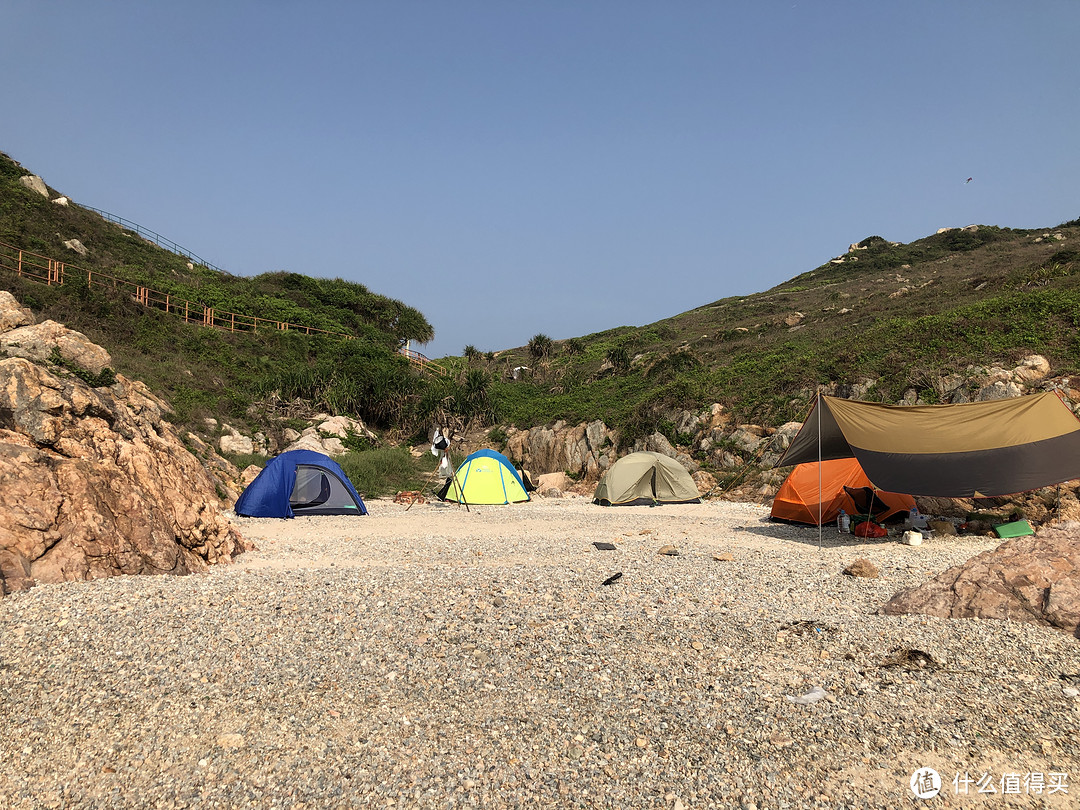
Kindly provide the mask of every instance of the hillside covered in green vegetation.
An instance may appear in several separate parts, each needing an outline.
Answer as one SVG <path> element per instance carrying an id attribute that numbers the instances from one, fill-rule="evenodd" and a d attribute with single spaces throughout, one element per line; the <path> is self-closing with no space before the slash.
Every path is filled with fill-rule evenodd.
<path id="1" fill-rule="evenodd" d="M 925 402 L 940 402 L 940 378 L 969 372 L 971 366 L 1014 365 L 1020 357 L 1037 352 L 1049 358 L 1055 376 L 1080 373 L 1080 219 L 1051 228 L 1027 230 L 983 226 L 947 230 L 905 245 L 874 236 L 864 239 L 852 250 L 763 293 L 719 300 L 641 328 L 623 327 L 558 343 L 538 334 L 527 346 L 492 357 L 468 351 L 465 362 L 476 367 L 502 370 L 493 396 L 502 418 L 522 426 L 564 419 L 571 423 L 600 417 L 635 436 L 659 430 L 675 440 L 669 416 L 674 409 L 720 402 L 742 420 L 774 425 L 803 418 L 816 385 L 846 386 L 874 380 L 868 398 L 895 404 L 912 391 Z M 506 383 L 507 370 L 523 365 L 532 369 L 524 381 Z"/>
<path id="2" fill-rule="evenodd" d="M 527 346 L 486 354 L 466 346 L 462 356 L 438 361 L 447 374 L 418 374 L 397 351 L 405 342 L 430 340 L 432 327 L 419 311 L 350 282 L 273 271 L 246 279 L 196 265 L 77 205 L 60 206 L 18 183 L 30 171 L 0 154 L 0 242 L 220 308 L 356 336 L 354 340 L 290 331 L 230 332 L 201 327 L 140 305 L 132 297 L 90 285 L 45 286 L 0 270 L 0 283 L 41 318 L 53 318 L 81 331 L 112 352 L 115 370 L 143 381 L 175 407 L 177 421 L 194 426 L 207 415 L 258 428 L 282 404 L 300 399 L 314 408 L 357 417 L 400 438 L 418 438 L 433 424 L 533 427 L 561 419 L 573 423 L 601 419 L 629 439 L 659 430 L 677 442 L 671 414 L 720 401 L 740 420 L 774 425 L 801 418 L 816 386 L 861 384 L 871 398 L 894 403 L 913 392 L 925 402 L 939 401 L 942 376 L 965 375 L 972 366 L 1011 365 L 1029 353 L 1046 355 L 1056 375 L 1080 373 L 1080 219 L 1040 230 L 985 226 L 946 230 L 905 245 L 871 235 L 845 254 L 759 294 L 721 299 L 644 327 L 620 327 L 560 342 L 538 333 Z M 89 250 L 84 258 L 63 245 L 76 238 Z"/>
<path id="3" fill-rule="evenodd" d="M 141 285 L 177 299 L 191 300 L 218 310 L 251 315 L 335 334 L 305 334 L 302 330 L 231 332 L 184 322 L 182 318 L 143 306 L 122 290 L 72 281 L 57 287 L 20 277 L 10 269 L 0 271 L 0 287 L 9 290 L 40 319 L 54 319 L 84 333 L 111 353 L 116 371 L 145 382 L 174 407 L 179 422 L 197 426 L 202 417 L 213 416 L 256 427 L 273 404 L 302 398 L 314 408 L 357 416 L 382 429 L 427 423 L 435 411 L 472 416 L 457 406 L 463 395 L 453 380 L 419 376 L 397 349 L 408 341 L 429 341 L 434 332 L 421 311 L 342 279 L 321 279 L 288 272 L 269 272 L 245 279 L 195 264 L 74 203 L 54 204 L 59 191 L 45 197 L 18 182 L 31 172 L 0 153 L 0 244 L 69 264 L 66 277 L 79 279 L 73 268 Z M 82 256 L 64 244 L 77 239 L 87 250 Z"/>

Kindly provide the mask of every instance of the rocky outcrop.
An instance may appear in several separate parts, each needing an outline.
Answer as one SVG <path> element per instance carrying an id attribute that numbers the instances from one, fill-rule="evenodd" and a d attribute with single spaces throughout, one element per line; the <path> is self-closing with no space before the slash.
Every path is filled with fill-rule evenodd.
<path id="1" fill-rule="evenodd" d="M 632 445 L 621 447 L 618 431 L 610 429 L 600 420 L 572 426 L 560 421 L 549 427 L 535 427 L 528 430 L 508 429 L 506 445 L 502 450 L 511 460 L 537 477 L 564 472 L 570 481 L 569 491 L 591 495 L 598 481 L 617 459 L 628 452 L 645 451 L 656 452 L 674 459 L 693 474 L 699 472 L 700 464 L 688 452 L 675 446 L 663 433 L 656 433 L 637 439 Z M 700 431 L 719 430 L 724 421 L 722 406 L 716 405 L 704 413 L 679 412 L 674 419 L 678 432 L 691 436 Z M 710 474 L 695 479 L 702 493 L 712 490 L 717 484 Z M 469 451 L 476 448 L 469 443 Z"/>
<path id="2" fill-rule="evenodd" d="M 226 562 L 250 546 L 222 515 L 218 487 L 200 461 L 185 447 L 165 418 L 169 408 L 141 383 L 117 375 L 112 385 L 94 388 L 65 368 L 43 362 L 56 348 L 71 365 L 84 358 L 98 373 L 107 367 L 108 353 L 58 324 L 23 325 L 0 335 L 0 343 L 9 354 L 22 349 L 25 355 L 0 358 L 0 559 L 0 593 L 28 588 L 36 583 L 91 579 L 121 574 L 154 573 L 182 574 L 206 569 L 210 564 Z M 0 303 L 0 322 L 10 321 L 11 300 Z M 16 332 L 36 337 L 11 339 Z"/>
<path id="3" fill-rule="evenodd" d="M 560 421 L 549 427 L 535 427 L 529 430 L 509 431 L 505 453 L 509 458 L 537 476 L 548 473 L 565 472 L 578 479 L 584 489 L 594 485 L 617 457 L 618 436 L 598 420 L 590 423 L 572 426 Z"/>
<path id="4" fill-rule="evenodd" d="M 922 399 L 914 389 L 907 391 L 899 404 L 908 405 L 919 405 L 945 403 L 953 404 L 1001 399 L 1020 396 L 1033 390 L 1059 389 L 1068 397 L 1072 388 L 1070 379 L 1048 380 L 1051 368 L 1048 360 L 1043 355 L 1029 355 L 1022 358 L 1016 366 L 1009 368 L 998 366 L 968 366 L 962 372 L 942 376 L 935 379 L 933 385 L 936 398 L 934 402 L 928 402 Z M 870 380 L 863 383 L 861 394 L 853 398 L 864 398 L 872 389 L 877 381 Z M 806 392 L 809 399 L 812 392 Z"/>
<path id="5" fill-rule="evenodd" d="M 49 190 L 41 177 L 36 175 L 26 175 L 19 178 L 19 183 L 26 188 L 48 198 L 49 194 Z"/>
<path id="6" fill-rule="evenodd" d="M 347 443 L 358 442 L 373 447 L 378 444 L 378 437 L 360 421 L 344 416 L 332 417 L 326 414 L 320 414 L 313 417 L 313 424 L 303 430 L 284 450 L 306 449 L 332 456 L 341 455 L 348 451 Z"/>
<path id="7" fill-rule="evenodd" d="M 256 455 L 266 457 L 290 450 L 305 449 L 331 456 L 341 455 L 351 450 L 378 447 L 381 439 L 361 421 L 345 416 L 331 416 L 324 413 L 315 413 L 302 417 L 311 424 L 301 432 L 274 424 L 274 420 L 270 420 L 268 432 L 257 431 L 249 436 L 230 425 L 211 418 L 204 419 L 205 430 L 212 436 L 217 434 L 215 445 L 221 453 L 233 456 Z"/>
<path id="8" fill-rule="evenodd" d="M 983 553 L 964 564 L 950 569 L 923 585 L 898 592 L 882 607 L 882 612 L 892 615 L 914 613 L 949 618 L 966 618 L 1005 619 L 1053 626 L 1080 637 L 1080 523 L 1070 522 L 1041 528 L 1037 535 L 1009 540 L 993 551 Z"/>
<path id="9" fill-rule="evenodd" d="M 0 335 L 18 327 L 34 324 L 34 319 L 30 310 L 21 306 L 11 293 L 5 290 L 0 290 Z"/>
<path id="10" fill-rule="evenodd" d="M 40 364 L 49 361 L 54 351 L 58 351 L 62 359 L 93 374 L 98 374 L 111 365 L 111 358 L 107 351 L 93 343 L 83 334 L 51 320 L 46 320 L 41 323 L 22 326 L 0 334 L 0 350 L 11 356 L 22 357 Z"/>
<path id="11" fill-rule="evenodd" d="M 63 244 L 65 247 L 84 257 L 89 255 L 89 249 L 78 239 L 73 239 L 69 240 L 65 240 Z"/>

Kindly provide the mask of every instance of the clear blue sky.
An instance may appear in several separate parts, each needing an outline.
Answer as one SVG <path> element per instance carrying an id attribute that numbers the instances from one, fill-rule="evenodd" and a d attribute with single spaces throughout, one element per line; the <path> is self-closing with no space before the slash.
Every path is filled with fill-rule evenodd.
<path id="1" fill-rule="evenodd" d="M 804 0 L 720 2 L 389 0 L 374 2 L 6 0 L 2 14 L 0 148 L 73 200 L 124 216 L 240 276 L 278 270 L 353 280 L 422 310 L 436 329 L 436 340 L 420 349 L 432 357 L 521 346 L 539 332 L 559 340 L 619 326 L 651 323 L 726 296 L 758 292 L 818 265 L 872 234 L 907 243 L 947 226 L 1049 227 L 1080 216 L 1080 3 L 1075 0 L 847 2 Z"/>

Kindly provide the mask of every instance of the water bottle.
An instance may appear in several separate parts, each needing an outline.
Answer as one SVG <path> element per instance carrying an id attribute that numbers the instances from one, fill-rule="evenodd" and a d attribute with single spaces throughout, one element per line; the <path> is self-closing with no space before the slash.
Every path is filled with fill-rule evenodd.
<path id="1" fill-rule="evenodd" d="M 841 509 L 837 517 L 837 528 L 839 533 L 849 533 L 850 529 L 850 519 L 843 509 Z"/>

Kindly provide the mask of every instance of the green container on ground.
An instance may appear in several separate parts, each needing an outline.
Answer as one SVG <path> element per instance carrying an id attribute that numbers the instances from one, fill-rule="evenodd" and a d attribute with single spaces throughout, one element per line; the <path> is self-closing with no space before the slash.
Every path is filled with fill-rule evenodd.
<path id="1" fill-rule="evenodd" d="M 999 538 L 1012 538 L 1030 535 L 1035 533 L 1030 524 L 1025 520 L 1020 520 L 999 525 L 993 528 Z"/>

